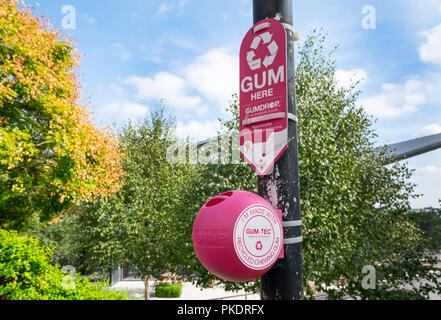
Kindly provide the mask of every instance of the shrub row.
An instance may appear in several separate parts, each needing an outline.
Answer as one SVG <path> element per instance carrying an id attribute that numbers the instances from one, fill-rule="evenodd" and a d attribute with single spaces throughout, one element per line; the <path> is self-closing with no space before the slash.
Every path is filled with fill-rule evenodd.
<path id="1" fill-rule="evenodd" d="M 52 254 L 52 250 L 40 244 L 38 240 L 29 237 L 21 236 L 16 231 L 7 231 L 0 229 L 0 300 L 127 300 L 124 294 L 107 289 L 108 283 L 104 281 L 92 285 L 87 278 L 80 277 L 78 273 L 74 279 L 69 278 L 69 275 L 63 272 L 60 267 L 53 264 L 51 258 Z"/>
<path id="2" fill-rule="evenodd" d="M 161 298 L 178 298 L 181 296 L 182 288 L 182 284 L 178 283 L 174 284 L 163 284 L 156 286 L 155 293 L 156 293 L 156 297 Z"/>

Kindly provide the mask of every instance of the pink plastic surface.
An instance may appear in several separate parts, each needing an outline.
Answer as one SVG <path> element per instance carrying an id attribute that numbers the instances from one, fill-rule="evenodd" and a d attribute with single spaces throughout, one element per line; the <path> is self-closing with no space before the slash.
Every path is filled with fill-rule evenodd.
<path id="1" fill-rule="evenodd" d="M 274 264 L 279 258 L 283 258 L 283 230 L 281 222 L 282 218 L 281 212 L 276 210 L 264 199 L 256 194 L 244 191 L 229 191 L 213 198 L 207 202 L 199 212 L 194 223 L 192 236 L 194 249 L 199 260 L 208 271 L 222 279 L 229 281 L 241 282 L 253 280 L 265 274 Z M 235 225 L 244 210 L 253 206 L 265 206 L 277 215 L 277 228 L 272 230 L 280 230 L 280 234 L 273 236 L 280 240 L 280 244 L 276 253 L 277 258 L 270 265 L 262 264 L 266 268 L 261 270 L 256 270 L 249 267 L 239 257 L 235 245 L 236 238 L 235 237 Z M 264 220 L 263 216 L 259 219 Z"/>

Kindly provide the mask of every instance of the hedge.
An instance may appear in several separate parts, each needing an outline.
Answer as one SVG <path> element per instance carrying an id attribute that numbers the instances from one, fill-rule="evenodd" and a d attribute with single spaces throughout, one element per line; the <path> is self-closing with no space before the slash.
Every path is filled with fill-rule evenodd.
<path id="1" fill-rule="evenodd" d="M 40 244 L 38 240 L 29 237 L 21 236 L 16 231 L 7 231 L 0 229 L 0 300 L 126 300 L 127 298 L 124 294 L 107 289 L 108 283 L 103 281 L 96 284 L 91 284 L 87 278 L 81 277 L 77 274 L 74 279 L 69 280 L 69 276 L 61 270 L 59 266 L 53 264 L 51 258 L 52 250 Z"/>
<path id="2" fill-rule="evenodd" d="M 156 297 L 161 298 L 178 298 L 181 296 L 182 288 L 182 284 L 178 283 L 176 284 L 163 284 L 156 286 L 155 290 L 156 296 Z"/>

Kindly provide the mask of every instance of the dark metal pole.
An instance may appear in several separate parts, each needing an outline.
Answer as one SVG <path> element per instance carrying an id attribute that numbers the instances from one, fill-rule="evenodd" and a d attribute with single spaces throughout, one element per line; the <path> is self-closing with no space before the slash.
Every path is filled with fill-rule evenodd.
<path id="1" fill-rule="evenodd" d="M 285 258 L 278 261 L 272 269 L 261 278 L 261 296 L 263 300 L 303 300 L 302 252 L 301 235 L 301 227 L 292 221 L 301 222 L 299 180 L 298 156 L 297 123 L 289 120 L 288 129 L 288 149 L 277 162 L 272 173 L 262 178 L 258 177 L 258 186 L 259 194 L 267 200 L 277 199 L 277 203 L 270 203 L 275 207 L 282 211 L 284 223 L 290 227 L 284 227 L 284 239 L 297 239 L 296 243 L 284 245 Z M 254 23 L 267 18 L 278 18 L 281 22 L 293 26 L 293 13 L 292 0 L 253 0 L 253 11 Z M 289 113 L 296 115 L 295 67 L 294 60 L 294 34 L 288 27 L 287 34 L 287 49 L 288 109 Z"/>

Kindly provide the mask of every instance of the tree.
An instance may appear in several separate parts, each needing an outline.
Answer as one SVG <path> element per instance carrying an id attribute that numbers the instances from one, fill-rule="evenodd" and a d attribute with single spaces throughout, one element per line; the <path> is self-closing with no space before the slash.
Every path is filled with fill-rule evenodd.
<path id="1" fill-rule="evenodd" d="M 73 277 L 66 274 L 56 265 L 53 265 L 51 258 L 51 250 L 46 247 L 41 245 L 38 240 L 28 237 L 20 236 L 14 231 L 10 231 L 0 230 L 0 300 L 128 300 L 124 294 L 106 289 L 107 282 L 100 282 L 92 285 L 87 278 L 81 277 L 77 274 Z"/>
<path id="2" fill-rule="evenodd" d="M 412 184 L 408 181 L 412 173 L 404 164 L 391 164 L 384 151 L 375 146 L 376 135 L 372 127 L 373 120 L 355 103 L 359 94 L 355 84 L 348 89 L 338 87 L 334 78 L 336 66 L 331 53 L 325 51 L 325 37 L 315 31 L 307 39 L 302 49 L 298 51 L 297 88 L 299 127 L 299 152 L 301 180 L 301 204 L 303 219 L 304 251 L 304 284 L 308 298 L 312 298 L 315 291 L 326 292 L 332 300 L 348 296 L 366 299 L 394 299 L 427 298 L 430 292 L 441 292 L 435 262 L 413 215 L 409 214 L 409 199 L 415 196 Z M 154 113 L 151 118 L 136 126 L 129 124 L 122 130 L 121 147 L 126 154 L 124 188 L 112 199 L 100 199 L 81 207 L 82 231 L 89 234 L 89 259 L 111 269 L 126 260 L 135 265 L 143 279 L 168 271 L 177 271 L 203 286 L 207 286 L 215 277 L 202 267 L 193 251 L 191 236 L 194 218 L 204 203 L 213 196 L 226 191 L 238 189 L 256 192 L 256 175 L 249 166 L 242 161 L 238 164 L 226 164 L 216 160 L 213 164 L 181 165 L 166 161 L 166 150 L 176 142 L 172 135 L 167 134 L 172 126 L 160 113 Z M 235 95 L 229 109 L 234 118 L 223 122 L 223 133 L 236 135 L 238 127 L 238 101 Z M 243 289 L 257 291 L 260 282 L 235 283 L 223 282 L 228 290 Z M 366 281 L 366 270 L 375 276 L 375 281 Z M 215 151 L 212 158 L 225 156 Z M 231 144 L 230 152 L 237 152 Z"/>
<path id="3" fill-rule="evenodd" d="M 190 244 L 182 242 L 183 235 L 181 231 L 183 225 L 188 226 L 190 219 L 179 212 L 182 195 L 188 187 L 188 183 L 192 171 L 190 166 L 170 163 L 167 159 L 167 151 L 178 140 L 173 136 L 174 120 L 165 116 L 162 106 L 141 122 L 134 124 L 129 122 L 121 128 L 120 139 L 120 146 L 124 155 L 123 168 L 126 173 L 123 178 L 124 187 L 111 199 L 101 199 L 81 206 L 80 222 L 84 233 L 89 235 L 89 263 L 100 266 L 110 272 L 117 266 L 128 262 L 136 268 L 139 276 L 144 280 L 146 287 L 146 299 L 149 298 L 149 280 L 153 277 L 159 278 L 162 273 L 177 271 L 177 267 L 186 263 L 182 258 L 182 249 Z"/>
<path id="4" fill-rule="evenodd" d="M 437 253 L 441 250 L 441 220 L 440 209 L 432 209 L 426 210 L 413 210 L 412 213 L 415 219 L 418 226 L 423 232 L 423 240 L 427 249 L 431 250 L 432 252 Z"/>
<path id="5" fill-rule="evenodd" d="M 319 290 L 325 291 L 333 298 L 341 298 L 345 295 L 371 299 L 380 298 L 429 297 L 424 289 L 418 288 L 415 284 L 425 277 L 432 279 L 433 264 L 429 267 L 422 263 L 426 253 L 420 242 L 420 231 L 408 214 L 410 198 L 415 197 L 410 181 L 411 171 L 403 164 L 386 165 L 390 162 L 383 150 L 375 148 L 376 135 L 372 127 L 373 120 L 355 103 L 359 94 L 355 83 L 350 89 L 338 89 L 334 77 L 336 68 L 335 61 L 324 53 L 325 37 L 315 33 L 307 39 L 303 48 L 299 53 L 300 59 L 297 71 L 297 88 L 299 108 L 299 152 L 301 176 L 302 209 L 304 224 L 304 252 L 305 280 L 313 282 Z M 368 264 L 376 267 L 377 288 L 366 290 L 362 285 L 362 268 Z M 402 289 L 405 285 L 413 286 L 407 293 Z M 430 288 L 436 291 L 440 288 L 435 284 Z"/>
<path id="6" fill-rule="evenodd" d="M 299 127 L 299 155 L 301 202 L 303 225 L 304 286 L 310 298 L 315 291 L 326 292 L 331 299 L 335 299 L 350 296 L 364 299 L 427 298 L 429 292 L 440 292 L 434 265 L 435 260 L 428 253 L 421 239 L 421 231 L 408 213 L 410 198 L 415 197 L 413 186 L 409 181 L 412 172 L 403 164 L 386 165 L 390 163 L 384 151 L 375 147 L 376 135 L 372 127 L 373 121 L 356 103 L 359 93 L 356 89 L 356 83 L 348 89 L 338 87 L 334 78 L 336 65 L 332 57 L 334 49 L 327 53 L 325 49 L 325 37 L 314 31 L 307 39 L 303 47 L 298 53 L 298 63 L 296 72 Z M 215 164 L 200 167 L 200 173 L 194 183 L 196 192 L 188 202 L 194 205 L 187 207 L 189 216 L 198 211 L 204 200 L 219 193 L 238 188 L 255 192 L 256 175 L 242 163 L 238 165 Z M 189 252 L 189 261 L 193 262 L 192 270 L 200 284 L 206 284 L 212 277 Z M 230 107 L 234 119 L 224 122 L 225 133 L 237 132 L 239 120 L 238 103 L 237 98 Z M 365 266 L 373 266 L 376 274 L 375 288 L 367 288 L 363 284 Z M 242 284 L 226 283 L 227 288 L 236 289 L 243 287 L 256 291 L 258 282 Z M 420 285 L 423 280 L 429 280 L 426 284 Z M 189 224 L 187 232 L 192 233 Z"/>
<path id="7" fill-rule="evenodd" d="M 207 271 L 198 260 L 194 251 L 191 237 L 194 219 L 204 204 L 214 196 L 232 190 L 243 190 L 257 193 L 257 178 L 252 168 L 239 157 L 238 163 L 231 164 L 237 161 L 238 152 L 237 145 L 239 121 L 238 112 L 239 101 L 237 95 L 232 95 L 231 105 L 225 109 L 233 116 L 231 120 L 219 119 L 222 125 L 222 129 L 213 145 L 198 147 L 193 143 L 187 142 L 188 161 L 191 161 L 191 150 L 203 158 L 205 162 L 200 159 L 194 164 L 192 176 L 188 183 L 189 187 L 182 194 L 179 210 L 186 219 L 181 225 L 182 232 L 182 240 L 187 244 L 182 246 L 183 261 L 187 263 L 182 265 L 181 273 L 201 287 L 209 287 L 215 281 L 222 283 L 227 291 L 235 291 L 243 289 L 252 292 L 258 291 L 260 280 L 243 283 L 238 283 L 223 281 Z M 227 150 L 228 154 L 221 154 Z"/>
<path id="8" fill-rule="evenodd" d="M 42 245 L 52 249 L 52 258 L 57 265 L 65 266 L 69 265 L 75 267 L 78 272 L 88 275 L 98 270 L 96 266 L 91 265 L 84 263 L 88 253 L 87 249 L 89 244 L 93 239 L 87 238 L 83 230 L 82 220 L 80 216 L 66 213 L 49 223 L 40 221 L 39 216 L 35 213 L 30 220 L 29 227 L 24 234 L 27 236 L 38 239 Z"/>
<path id="9" fill-rule="evenodd" d="M 117 153 L 115 137 L 106 129 L 99 129 L 92 122 L 86 106 L 80 97 L 77 71 L 80 57 L 74 43 L 58 32 L 50 27 L 49 21 L 34 16 L 30 8 L 23 5 L 17 0 L 0 1 L 0 213 L 0 227 L 20 229 L 26 228 L 29 218 L 33 212 L 38 212 L 42 220 L 49 220 L 64 210 L 81 201 L 94 199 L 98 195 L 107 196 L 117 191 L 120 186 L 119 177 L 122 172 L 120 162 L 121 154 Z"/>

